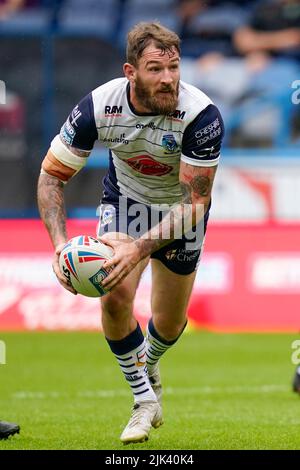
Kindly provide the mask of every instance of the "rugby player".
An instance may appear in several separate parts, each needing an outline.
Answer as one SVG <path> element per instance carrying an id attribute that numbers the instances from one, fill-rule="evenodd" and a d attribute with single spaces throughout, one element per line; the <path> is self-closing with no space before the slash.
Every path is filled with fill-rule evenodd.
<path id="1" fill-rule="evenodd" d="M 0 421 L 0 439 L 7 439 L 8 437 L 20 432 L 20 426 L 14 423 L 12 423 L 4 421 Z"/>
<path id="2" fill-rule="evenodd" d="M 299 394 L 300 394 L 300 366 L 297 366 L 293 379 L 293 385 L 292 383 L 293 389 L 293 391 Z"/>
<path id="3" fill-rule="evenodd" d="M 180 41 L 178 35 L 157 23 L 139 23 L 128 33 L 127 50 L 127 62 L 123 65 L 124 76 L 100 86 L 82 99 L 72 112 L 53 141 L 43 162 L 38 187 L 38 201 L 41 217 L 48 230 L 55 249 L 53 268 L 60 284 L 72 293 L 77 294 L 59 270 L 58 257 L 67 239 L 63 187 L 85 164 L 97 139 L 109 149 L 108 171 L 104 179 L 100 218 L 98 226 L 98 237 L 114 249 L 114 257 L 105 265 L 108 270 L 114 267 L 102 284 L 111 291 L 101 299 L 103 328 L 108 344 L 132 390 L 134 401 L 131 417 L 121 436 L 122 443 L 147 441 L 151 427 L 158 428 L 162 423 L 162 390 L 158 363 L 161 356 L 176 343 L 187 323 L 187 308 L 199 261 L 209 214 L 212 187 L 218 163 L 224 130 L 222 118 L 217 108 L 203 92 L 180 80 Z M 151 306 L 152 312 L 145 338 L 133 314 L 133 305 L 138 283 L 151 258 L 152 278 Z M 137 230 L 132 209 L 137 204 L 146 210 L 141 229 Z M 188 242 L 193 232 L 195 239 L 192 248 Z M 180 237 L 175 236 L 184 225 L 185 229 Z M 162 204 L 171 210 L 159 210 Z M 153 210 L 159 216 L 154 223 Z M 185 226 L 188 216 L 191 223 Z M 124 199 L 128 207 L 124 211 Z M 166 217 L 172 211 L 172 217 Z"/>

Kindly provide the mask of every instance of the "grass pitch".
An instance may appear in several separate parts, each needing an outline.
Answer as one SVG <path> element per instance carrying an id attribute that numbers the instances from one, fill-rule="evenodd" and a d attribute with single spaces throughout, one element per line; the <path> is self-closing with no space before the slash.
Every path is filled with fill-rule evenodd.
<path id="1" fill-rule="evenodd" d="M 108 450 L 133 449 L 165 450 L 170 449 L 300 449 L 300 398 L 291 392 L 291 383 L 294 367 L 291 363 L 291 342 L 297 338 L 291 335 L 228 335 L 191 332 L 184 335 L 172 350 L 168 351 L 161 361 L 161 367 L 164 389 L 164 414 L 165 424 L 157 430 L 153 430 L 147 443 L 124 446 L 119 440 L 119 436 L 129 417 L 132 400 L 129 389 L 102 335 L 94 333 L 0 333 L 0 339 L 6 342 L 7 365 L 0 365 L 0 418 L 21 424 L 21 434 L 6 441 L 0 441 L 0 449 L 104 449 Z"/>

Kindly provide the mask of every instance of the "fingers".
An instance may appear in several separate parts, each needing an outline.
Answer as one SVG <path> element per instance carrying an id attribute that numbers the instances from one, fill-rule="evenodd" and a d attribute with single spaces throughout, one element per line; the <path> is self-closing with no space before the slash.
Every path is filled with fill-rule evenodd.
<path id="1" fill-rule="evenodd" d="M 72 286 L 70 281 L 61 273 L 58 263 L 53 262 L 53 270 L 59 282 L 64 288 L 70 292 L 75 295 L 77 295 L 77 293 L 73 287 Z"/>
<path id="2" fill-rule="evenodd" d="M 103 282 L 102 280 L 101 284 L 106 290 L 110 291 L 120 283 L 126 275 L 125 275 L 117 274 L 119 275 L 114 275 L 113 278 L 109 278 L 106 282 L 107 277 Z"/>
<path id="3" fill-rule="evenodd" d="M 109 275 L 101 282 L 102 286 L 106 289 L 111 290 L 125 278 L 129 273 L 131 269 L 125 263 L 121 261 L 117 262 L 115 260 L 115 264 L 113 269 Z"/>
<path id="4" fill-rule="evenodd" d="M 77 293 L 73 287 L 72 287 L 70 282 L 68 281 L 62 281 L 58 278 L 59 283 L 67 290 L 71 293 L 75 295 L 77 295 Z"/>
<path id="5" fill-rule="evenodd" d="M 59 256 L 65 245 L 65 243 L 63 243 L 58 245 L 57 245 L 55 249 L 55 254 Z"/>
<path id="6" fill-rule="evenodd" d="M 114 240 L 107 238 L 101 238 L 100 241 L 104 244 L 112 248 L 114 248 L 116 246 L 116 242 Z"/>
<path id="7" fill-rule="evenodd" d="M 70 280 L 69 282 L 65 275 L 61 273 L 58 263 L 57 264 L 54 260 L 52 266 L 53 270 L 53 271 L 57 278 L 60 284 L 68 290 L 72 291 L 74 290 L 71 285 Z"/>
<path id="8" fill-rule="evenodd" d="M 141 259 L 140 254 L 137 249 L 134 243 L 131 242 L 121 243 L 113 241 L 114 248 L 114 255 L 111 260 L 106 260 L 102 266 L 106 269 L 111 269 L 111 272 L 109 274 L 101 283 L 104 288 L 110 290 L 122 281 L 134 268 Z"/>
<path id="9" fill-rule="evenodd" d="M 77 294 L 76 290 L 72 287 L 70 280 L 66 278 L 66 277 L 61 271 L 59 265 L 59 256 L 64 246 L 64 244 L 57 246 L 54 256 L 52 265 L 53 271 L 55 274 L 59 282 L 64 288 L 70 292 L 75 295 L 77 295 Z"/>
<path id="10" fill-rule="evenodd" d="M 107 270 L 108 269 L 112 268 L 116 264 L 116 260 L 117 259 L 113 258 L 109 260 L 105 260 L 105 262 L 103 264 L 103 268 Z"/>

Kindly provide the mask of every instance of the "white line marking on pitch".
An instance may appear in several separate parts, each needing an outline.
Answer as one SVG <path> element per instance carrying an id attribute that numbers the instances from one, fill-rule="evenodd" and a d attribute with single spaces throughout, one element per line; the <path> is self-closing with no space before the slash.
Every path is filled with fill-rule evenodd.
<path id="1" fill-rule="evenodd" d="M 203 387 L 179 388 L 168 387 L 164 388 L 164 395 L 175 395 L 179 396 L 196 395 L 202 394 L 206 395 L 223 393 L 221 394 L 253 394 L 287 392 L 291 389 L 285 385 L 271 384 L 266 385 L 254 386 L 215 387 L 207 386 Z M 12 396 L 16 399 L 56 399 L 66 397 L 70 397 L 71 394 L 54 391 L 40 392 L 42 391 L 21 391 L 15 392 Z M 125 396 L 130 396 L 130 392 L 125 390 L 88 390 L 84 391 L 79 391 L 73 395 L 78 398 L 109 398 Z"/>

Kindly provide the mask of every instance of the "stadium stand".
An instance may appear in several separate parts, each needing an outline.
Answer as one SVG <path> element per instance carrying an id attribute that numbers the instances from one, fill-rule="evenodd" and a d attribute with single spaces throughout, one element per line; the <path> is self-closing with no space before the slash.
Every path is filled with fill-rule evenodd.
<path id="1" fill-rule="evenodd" d="M 120 21 L 122 10 L 120 0 L 87 0 L 83 2 L 82 0 L 67 0 L 63 3 L 59 12 L 58 19 L 59 25 L 62 33 L 71 33 L 77 35 L 81 34 L 88 36 L 94 35 L 102 37 L 112 41 L 115 39 L 116 32 Z"/>
<path id="2" fill-rule="evenodd" d="M 22 211 L 35 207 L 35 197 L 33 191 L 41 159 L 50 141 L 75 103 L 91 89 L 110 79 L 121 75 L 124 56 L 124 38 L 129 28 L 135 23 L 142 20 L 158 20 L 178 32 L 182 38 L 182 78 L 199 86 L 210 95 L 221 109 L 226 122 L 226 150 L 232 154 L 232 149 L 260 149 L 265 146 L 277 153 L 283 148 L 296 154 L 299 140 L 299 107 L 292 103 L 292 83 L 299 75 L 299 47 L 273 52 L 267 60 L 243 50 L 241 35 L 249 28 L 274 32 L 278 29 L 292 28 L 296 38 L 300 27 L 299 1 L 265 0 L 255 1 L 185 0 L 80 0 L 27 0 L 7 18 L 0 20 L 0 30 L 1 80 L 7 83 L 8 92 L 24 115 L 22 129 L 19 133 L 20 145 L 1 147 L 1 161 L 7 160 L 1 177 L 7 190 L 1 199 L 0 210 L 18 208 Z M 81 180 L 99 179 L 107 160 L 102 148 L 97 148 L 89 162 L 88 168 L 98 168 L 99 174 L 87 171 L 78 176 L 69 197 L 74 206 L 78 200 L 74 195 L 81 184 Z M 12 197 L 12 190 L 6 185 L 13 170 L 22 187 L 22 197 Z M 80 204 L 95 205 L 92 193 L 88 188 Z M 7 132 L 3 111 L 0 104 L 0 133 Z M 9 154 L 14 149 L 19 155 L 19 159 L 10 159 Z"/>

